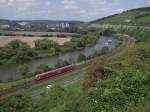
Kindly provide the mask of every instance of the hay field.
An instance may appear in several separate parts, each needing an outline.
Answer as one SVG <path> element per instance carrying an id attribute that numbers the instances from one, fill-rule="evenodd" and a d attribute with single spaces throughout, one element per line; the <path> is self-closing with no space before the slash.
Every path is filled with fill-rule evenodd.
<path id="1" fill-rule="evenodd" d="M 0 47 L 4 46 L 13 40 L 19 39 L 20 40 L 23 42 L 26 42 L 30 47 L 34 47 L 34 41 L 38 39 L 47 39 L 52 40 L 56 42 L 60 45 L 62 45 L 66 42 L 69 42 L 71 39 L 71 37 L 64 38 L 56 37 L 30 37 L 16 36 L 0 36 Z"/>
<path id="2" fill-rule="evenodd" d="M 52 36 L 60 35 L 71 36 L 80 35 L 76 33 L 72 33 L 58 32 L 40 32 L 26 31 L 0 31 L 0 33 L 5 34 L 15 34 L 19 36 L 22 35 L 26 34 L 24 35 L 29 35 L 38 36 L 36 37 L 43 35 L 54 35 Z"/>

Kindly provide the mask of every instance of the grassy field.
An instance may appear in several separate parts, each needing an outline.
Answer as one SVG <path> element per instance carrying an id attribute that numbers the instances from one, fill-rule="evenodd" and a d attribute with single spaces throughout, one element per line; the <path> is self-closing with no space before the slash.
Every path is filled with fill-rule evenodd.
<path id="1" fill-rule="evenodd" d="M 54 35 L 52 36 L 61 35 L 70 36 L 79 35 L 75 33 L 71 33 L 59 32 L 40 32 L 26 31 L 0 31 L 1 34 L 10 34 L 23 35 L 31 35 L 35 36 L 48 35 Z"/>
<path id="2" fill-rule="evenodd" d="M 54 40 L 52 41 L 59 43 L 57 44 L 62 45 L 66 42 L 69 42 L 71 39 L 71 37 L 64 38 L 56 37 L 30 37 L 16 36 L 0 36 L 0 47 L 4 46 L 10 42 L 14 40 L 18 39 L 22 41 L 27 43 L 30 47 L 34 47 L 34 41 L 38 39 L 45 39 Z"/>
<path id="3" fill-rule="evenodd" d="M 81 92 L 83 83 L 83 81 L 77 81 L 65 87 L 68 91 L 79 92 Z"/>

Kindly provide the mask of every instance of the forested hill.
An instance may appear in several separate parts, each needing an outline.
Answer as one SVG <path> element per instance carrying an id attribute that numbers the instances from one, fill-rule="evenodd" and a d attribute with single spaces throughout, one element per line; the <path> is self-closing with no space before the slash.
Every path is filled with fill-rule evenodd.
<path id="1" fill-rule="evenodd" d="M 146 25 L 150 24 L 150 7 L 146 7 L 142 8 L 134 9 L 126 11 L 125 11 L 121 13 L 117 14 L 102 18 L 103 19 L 100 19 L 90 22 L 93 23 L 105 24 L 103 23 L 108 24 L 135 24 L 142 25 Z"/>

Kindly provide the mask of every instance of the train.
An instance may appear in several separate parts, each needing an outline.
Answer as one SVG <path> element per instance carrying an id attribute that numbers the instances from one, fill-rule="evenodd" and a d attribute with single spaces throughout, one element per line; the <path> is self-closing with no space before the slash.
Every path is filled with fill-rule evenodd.
<path id="1" fill-rule="evenodd" d="M 73 64 L 71 65 L 69 65 L 59 68 L 46 72 L 39 74 L 38 73 L 35 77 L 35 80 L 39 81 L 40 80 L 48 78 L 62 74 L 66 72 L 72 71 L 75 70 L 76 66 Z"/>

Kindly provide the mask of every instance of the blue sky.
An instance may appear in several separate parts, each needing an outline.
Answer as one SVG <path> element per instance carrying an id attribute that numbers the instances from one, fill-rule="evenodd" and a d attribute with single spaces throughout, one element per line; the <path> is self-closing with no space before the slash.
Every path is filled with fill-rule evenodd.
<path id="1" fill-rule="evenodd" d="M 77 20 L 88 21 L 92 20 L 106 16 L 117 13 L 119 13 L 125 10 L 141 7 L 145 7 L 150 6 L 150 0 L 0 0 L 0 19 L 10 19 L 21 20 L 25 19 L 32 20 Z"/>

